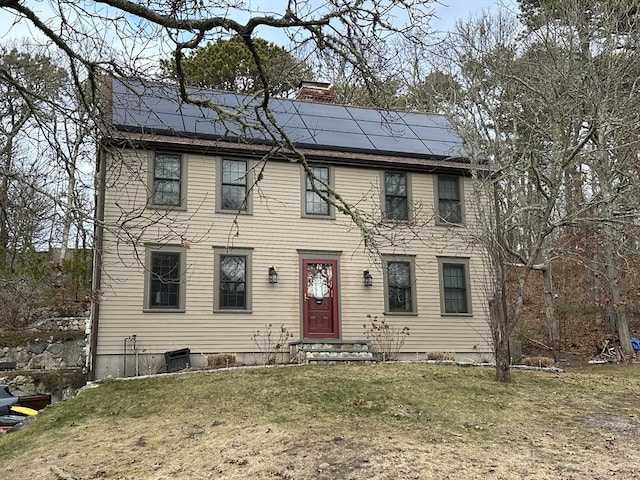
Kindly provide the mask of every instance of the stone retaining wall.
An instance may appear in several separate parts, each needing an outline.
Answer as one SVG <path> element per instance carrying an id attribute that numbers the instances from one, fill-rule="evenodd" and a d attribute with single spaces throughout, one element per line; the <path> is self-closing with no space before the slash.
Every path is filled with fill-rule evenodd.
<path id="1" fill-rule="evenodd" d="M 87 329 L 89 317 L 51 317 L 36 321 L 29 326 L 29 330 L 41 332 L 48 331 L 79 331 Z"/>
<path id="2" fill-rule="evenodd" d="M 85 364 L 86 341 L 84 339 L 70 340 L 63 342 L 55 342 L 46 338 L 33 340 L 23 346 L 11 347 L 0 347 L 0 363 L 8 362 L 16 362 L 15 369 L 42 369 L 47 370 L 65 368 L 82 368 Z"/>
<path id="3" fill-rule="evenodd" d="M 80 332 L 87 331 L 88 317 L 44 317 L 28 326 L 28 331 L 36 332 L 32 340 L 28 340 L 25 345 L 11 346 L 3 345 L 0 337 L 0 366 L 15 363 L 15 369 L 42 369 L 47 370 L 65 368 L 81 368 L 85 367 L 86 349 L 86 338 L 62 341 L 53 339 L 61 336 L 55 332 Z M 77 337 L 77 334 L 72 334 L 71 337 Z"/>
<path id="4" fill-rule="evenodd" d="M 17 396 L 45 393 L 51 394 L 55 402 L 73 396 L 86 379 L 82 371 L 85 366 L 87 346 L 86 337 L 66 340 L 58 340 L 62 337 L 82 337 L 82 333 L 66 333 L 62 334 L 58 332 L 86 332 L 88 318 L 84 317 L 46 317 L 35 321 L 27 328 L 28 334 L 26 338 L 33 337 L 23 345 L 12 346 L 18 342 L 8 342 L 3 345 L 0 338 L 0 369 L 0 384 L 7 384 L 11 392 Z"/>

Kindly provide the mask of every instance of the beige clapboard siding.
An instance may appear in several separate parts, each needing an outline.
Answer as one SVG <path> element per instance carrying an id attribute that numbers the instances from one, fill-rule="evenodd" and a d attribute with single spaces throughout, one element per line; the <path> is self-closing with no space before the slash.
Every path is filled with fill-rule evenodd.
<path id="1" fill-rule="evenodd" d="M 256 330 L 264 330 L 265 324 L 284 325 L 298 338 L 300 334 L 300 278 L 298 250 L 340 251 L 340 305 L 342 337 L 354 339 L 362 338 L 366 314 L 381 315 L 384 308 L 383 274 L 362 249 L 360 232 L 350 224 L 348 218 L 338 213 L 335 220 L 301 218 L 301 179 L 299 166 L 285 162 L 270 162 L 259 190 L 253 197 L 253 215 L 215 214 L 215 156 L 187 155 L 188 201 L 187 210 L 167 213 L 138 207 L 146 200 L 147 152 L 129 152 L 118 159 L 120 180 L 129 179 L 107 190 L 106 224 L 121 223 L 127 213 L 133 211 L 141 217 L 127 221 L 129 233 L 140 238 L 138 250 L 144 257 L 144 242 L 180 244 L 181 237 L 191 243 L 187 253 L 186 309 L 184 313 L 143 313 L 144 271 L 130 246 L 106 234 L 103 281 L 105 293 L 101 306 L 98 354 L 121 354 L 124 337 L 135 333 L 140 347 L 151 353 L 187 346 L 194 351 L 208 352 L 227 351 L 233 352 L 256 351 L 250 335 Z M 386 252 L 415 254 L 419 316 L 390 316 L 389 320 L 412 329 L 404 350 L 424 352 L 433 349 L 469 350 L 483 341 L 481 333 L 487 333 L 485 314 L 473 280 L 473 317 L 441 317 L 437 255 L 471 257 L 471 275 L 483 270 L 458 233 L 464 230 L 428 227 L 420 234 L 424 241 L 413 241 L 412 249 L 390 248 Z M 213 312 L 214 247 L 230 246 L 252 249 L 252 314 Z M 342 167 L 334 169 L 336 190 L 349 202 L 356 203 L 365 213 L 378 210 L 380 171 Z M 412 174 L 412 192 L 414 200 L 420 199 L 423 213 L 434 208 L 433 178 L 426 174 Z M 267 268 L 275 265 L 280 278 L 276 286 L 267 282 Z M 374 277 L 374 287 L 363 287 L 362 272 L 368 268 Z M 159 224 L 141 230 L 150 220 Z M 471 218 L 471 210 L 467 206 L 467 219 Z M 465 182 L 465 190 L 470 189 L 470 182 Z"/>

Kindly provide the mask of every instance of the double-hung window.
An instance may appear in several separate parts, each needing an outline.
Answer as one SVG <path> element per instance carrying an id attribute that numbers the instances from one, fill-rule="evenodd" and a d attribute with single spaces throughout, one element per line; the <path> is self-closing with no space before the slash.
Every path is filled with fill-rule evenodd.
<path id="1" fill-rule="evenodd" d="M 309 178 L 303 168 L 302 174 L 304 180 L 305 190 L 304 205 L 303 216 L 316 217 L 332 217 L 334 214 L 331 204 L 322 198 L 321 194 L 328 198 L 329 196 L 329 188 L 332 184 L 332 172 L 330 167 L 322 166 L 314 166 L 310 167 L 313 178 Z"/>
<path id="2" fill-rule="evenodd" d="M 385 205 L 384 215 L 387 220 L 405 221 L 409 219 L 409 215 L 410 211 L 409 207 L 410 199 L 409 178 L 407 173 L 397 172 L 383 172 L 384 190 L 384 207 Z"/>
<path id="3" fill-rule="evenodd" d="M 438 220 L 440 223 L 455 224 L 463 224 L 462 205 L 460 183 L 461 177 L 445 176 L 437 176 L 437 188 Z"/>
<path id="4" fill-rule="evenodd" d="M 383 259 L 385 291 L 385 312 L 391 314 L 395 313 L 400 314 L 404 313 L 409 314 L 417 313 L 415 285 L 415 265 L 413 257 L 403 256 L 385 256 Z"/>
<path id="5" fill-rule="evenodd" d="M 221 159 L 219 163 L 218 186 L 219 199 L 218 204 L 218 210 L 238 212 L 249 212 L 248 178 L 249 166 L 247 160 L 233 159 Z"/>
<path id="6" fill-rule="evenodd" d="M 184 310 L 185 304 L 185 287 L 184 283 L 185 273 L 185 253 L 183 247 L 161 246 L 152 246 L 147 248 L 146 259 L 145 309 L 150 310 Z"/>
<path id="7" fill-rule="evenodd" d="M 155 206 L 180 207 L 183 206 L 183 167 L 182 156 L 178 154 L 166 153 L 156 153 L 153 160 L 152 175 L 152 186 L 153 184 L 151 204 Z"/>
<path id="8" fill-rule="evenodd" d="M 468 259 L 445 258 L 441 258 L 439 261 L 441 292 L 441 309 L 443 314 L 471 314 L 471 303 L 469 285 Z"/>
<path id="9" fill-rule="evenodd" d="M 251 250 L 247 249 L 235 249 L 231 250 L 221 249 L 215 253 L 215 266 L 214 297 L 215 309 L 221 311 L 245 311 L 247 312 L 251 310 Z"/>

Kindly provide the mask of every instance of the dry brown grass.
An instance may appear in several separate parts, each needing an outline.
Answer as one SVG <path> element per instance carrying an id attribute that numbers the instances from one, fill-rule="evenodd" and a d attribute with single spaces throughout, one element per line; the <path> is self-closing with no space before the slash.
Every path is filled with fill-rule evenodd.
<path id="1" fill-rule="evenodd" d="M 431 352 L 427 352 L 426 356 L 427 360 L 452 361 L 455 361 L 455 353 L 451 352 L 437 351 L 429 351 Z"/>
<path id="2" fill-rule="evenodd" d="M 0 479 L 55 479 L 51 466 L 81 479 L 304 479 L 559 479 L 632 478 L 640 473 L 640 403 L 637 367 L 600 367 L 563 374 L 515 372 L 513 385 L 496 384 L 491 369 L 448 367 L 418 364 L 287 367 L 165 376 L 156 379 L 108 382 L 46 412 L 25 430 L 0 437 Z"/>
<path id="3" fill-rule="evenodd" d="M 529 366 L 540 367 L 550 367 L 554 366 L 556 362 L 553 358 L 545 356 L 532 356 L 530 357 L 526 357 L 522 359 L 522 364 Z"/>

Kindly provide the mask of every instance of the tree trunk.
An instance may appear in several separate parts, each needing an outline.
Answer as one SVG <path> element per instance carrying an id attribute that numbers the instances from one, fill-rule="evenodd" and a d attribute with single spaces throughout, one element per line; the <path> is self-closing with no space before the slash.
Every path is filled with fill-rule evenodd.
<path id="1" fill-rule="evenodd" d="M 75 204 L 76 195 L 75 174 L 75 162 L 74 162 L 66 167 L 68 177 L 67 180 L 67 200 L 66 209 L 64 212 L 62 234 L 59 258 L 60 264 L 65 259 L 69 240 L 71 227 L 73 219 L 73 212 Z"/>
<path id="2" fill-rule="evenodd" d="M 496 366 L 496 380 L 502 383 L 508 383 L 511 381 L 510 372 L 510 354 L 509 335 L 507 326 L 509 321 L 506 317 L 505 300 L 496 294 L 489 302 L 491 328 L 493 339 L 494 351 Z"/>
<path id="3" fill-rule="evenodd" d="M 623 299 L 619 283 L 619 270 L 616 257 L 614 238 L 608 237 L 605 245 L 606 267 L 608 289 L 609 289 L 611 305 L 615 316 L 619 340 L 622 351 L 627 355 L 632 355 L 634 352 L 631 342 L 631 338 L 626 310 Z M 612 230 L 609 226 L 608 231 Z"/>
<path id="4" fill-rule="evenodd" d="M 553 346 L 554 350 L 558 350 L 560 345 L 560 328 L 558 319 L 555 313 L 553 291 L 551 264 L 547 251 L 545 249 L 542 254 L 543 268 L 542 272 L 544 284 L 544 291 L 545 313 L 547 324 L 550 344 Z"/>
<path id="5" fill-rule="evenodd" d="M 12 167 L 12 154 L 13 152 L 12 139 L 8 137 L 6 146 L 4 149 L 4 161 L 0 171 L 1 180 L 0 181 L 0 252 L 3 252 L 9 246 L 9 217 L 8 213 L 9 203 L 9 177 Z"/>
<path id="6" fill-rule="evenodd" d="M 616 217 L 615 212 L 616 197 L 613 192 L 614 179 L 604 176 L 600 186 L 603 196 L 607 221 L 604 225 L 604 253 L 607 289 L 609 293 L 610 303 L 616 323 L 621 349 L 626 355 L 632 355 L 634 351 L 632 346 L 625 304 L 620 286 L 619 248 L 623 240 L 612 224 Z M 610 170 L 608 150 L 602 147 L 598 153 L 600 158 L 601 168 Z M 598 145 L 607 145 L 607 139 L 603 127 L 598 132 Z"/>

